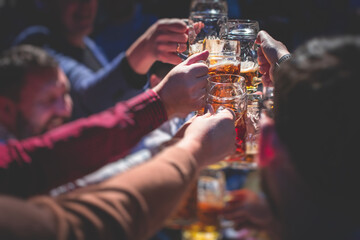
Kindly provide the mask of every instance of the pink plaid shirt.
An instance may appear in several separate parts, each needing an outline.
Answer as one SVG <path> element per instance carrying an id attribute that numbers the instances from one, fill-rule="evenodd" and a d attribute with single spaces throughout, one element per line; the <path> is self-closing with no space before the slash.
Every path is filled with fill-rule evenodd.
<path id="1" fill-rule="evenodd" d="M 127 154 L 141 138 L 167 120 L 166 110 L 158 95 L 153 90 L 149 90 L 127 101 L 121 102 L 114 107 L 95 115 L 66 124 L 43 135 L 20 141 L 11 140 L 6 144 L 0 144 L 0 192 L 24 197 L 40 193 L 44 193 L 57 186 L 72 181 L 93 171 L 108 163 L 119 159 Z"/>

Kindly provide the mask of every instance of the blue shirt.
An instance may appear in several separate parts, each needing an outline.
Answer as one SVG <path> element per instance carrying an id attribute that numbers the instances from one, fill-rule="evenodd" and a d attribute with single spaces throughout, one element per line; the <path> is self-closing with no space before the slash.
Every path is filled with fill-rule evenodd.
<path id="1" fill-rule="evenodd" d="M 88 37 L 84 37 L 85 49 L 72 46 L 60 36 L 53 32 L 45 26 L 30 26 L 21 32 L 14 40 L 13 45 L 24 44 L 30 44 L 42 47 L 59 62 L 60 66 L 67 76 L 71 85 L 71 94 L 74 106 L 72 116 L 75 119 L 93 114 L 115 105 L 116 102 L 128 99 L 144 91 L 144 86 L 147 81 L 147 75 L 139 75 L 134 72 L 129 65 L 125 56 L 125 52 L 121 53 L 110 62 L 107 59 L 98 46 Z M 92 62 L 91 67 L 89 62 Z"/>

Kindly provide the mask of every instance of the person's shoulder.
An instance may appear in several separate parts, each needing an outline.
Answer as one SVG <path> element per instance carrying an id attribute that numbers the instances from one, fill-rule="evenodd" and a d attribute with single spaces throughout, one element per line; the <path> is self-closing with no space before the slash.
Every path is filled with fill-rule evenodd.
<path id="1" fill-rule="evenodd" d="M 12 45 L 29 44 L 39 46 L 43 46 L 49 43 L 51 38 L 51 32 L 49 28 L 45 26 L 41 25 L 32 25 L 34 26 L 29 26 L 24 29 L 15 37 L 13 42 Z"/>

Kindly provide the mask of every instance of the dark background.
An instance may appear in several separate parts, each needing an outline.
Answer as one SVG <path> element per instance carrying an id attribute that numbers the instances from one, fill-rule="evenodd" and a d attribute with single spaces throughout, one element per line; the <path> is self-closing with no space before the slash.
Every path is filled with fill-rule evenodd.
<path id="1" fill-rule="evenodd" d="M 276 39 L 281 41 L 288 47 L 290 51 L 294 50 L 298 45 L 311 38 L 321 36 L 328 36 L 340 34 L 360 34 L 360 0 L 304 0 L 300 1 L 296 0 L 228 0 L 230 18 L 245 18 L 259 20 L 260 28 L 267 31 Z M 11 39 L 24 25 L 38 21 L 33 0 L 0 0 L 0 24 L 1 38 L 0 45 L 2 49 L 8 47 L 8 43 Z M 189 10 L 190 0 L 135 0 L 142 4 L 144 13 L 152 14 L 159 18 L 187 18 Z M 118 0 L 124 2 L 124 7 L 119 11 L 118 16 L 126 15 L 128 13 L 125 2 L 130 0 Z M 100 25 L 98 19 L 95 24 L 95 30 Z M 100 6 L 104 0 L 99 0 Z"/>

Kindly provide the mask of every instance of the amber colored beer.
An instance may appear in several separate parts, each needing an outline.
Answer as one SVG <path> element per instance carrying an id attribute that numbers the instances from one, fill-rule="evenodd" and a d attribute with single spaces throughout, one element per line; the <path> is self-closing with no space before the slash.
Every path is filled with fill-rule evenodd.
<path id="1" fill-rule="evenodd" d="M 249 62 L 242 62 L 240 74 L 242 76 L 245 78 L 246 87 L 248 91 L 256 91 L 258 84 L 261 83 L 261 79 L 257 76 L 259 75 L 258 71 L 258 67 L 255 63 Z M 246 63 L 250 63 L 251 64 L 246 64 Z M 251 65 L 253 66 L 248 66 Z"/>
<path id="2" fill-rule="evenodd" d="M 208 82 L 207 88 L 206 103 L 211 106 L 215 113 L 220 108 L 228 108 L 234 111 L 236 117 L 235 121 L 236 137 L 236 152 L 225 159 L 226 162 L 243 162 L 245 158 L 245 153 L 246 147 L 245 143 L 246 133 L 246 122 L 247 96 L 244 77 L 233 75 L 221 74 L 223 75 L 214 75 L 209 77 Z"/>
<path id="3" fill-rule="evenodd" d="M 236 122 L 235 126 L 236 134 L 236 150 L 235 154 L 232 155 L 227 158 L 226 161 L 239 161 L 239 159 L 242 159 L 241 161 L 243 161 L 243 158 L 245 156 L 246 144 L 245 146 L 246 129 L 246 125 L 245 121 L 246 111 L 242 113 L 242 114 Z"/>
<path id="4" fill-rule="evenodd" d="M 236 122 L 239 120 L 242 115 L 242 114 L 239 110 L 239 101 L 241 101 L 242 96 L 229 96 L 231 89 L 227 89 L 225 88 L 223 89 L 214 91 L 211 95 L 207 96 L 207 103 L 211 105 L 215 113 L 220 107 L 223 108 L 228 108 L 233 110 L 236 116 Z M 216 94 L 217 95 L 212 95 L 212 94 Z"/>
<path id="5" fill-rule="evenodd" d="M 242 161 L 245 156 L 245 151 L 246 123 L 245 119 L 246 113 L 246 107 L 247 103 L 246 98 L 246 94 L 241 94 L 241 92 L 237 92 L 235 88 L 232 84 L 227 84 L 223 86 L 214 87 L 208 91 L 207 96 L 207 104 L 210 104 L 215 112 L 220 108 L 228 108 L 233 110 L 236 117 L 235 121 L 236 139 L 236 152 L 230 156 L 225 159 L 225 161 Z M 215 75 L 212 79 L 217 77 Z"/>
<path id="6" fill-rule="evenodd" d="M 197 216 L 199 221 L 202 225 L 209 226 L 213 226 L 219 229 L 220 225 L 220 221 L 219 217 L 224 207 L 224 205 L 222 204 L 218 204 L 202 202 L 199 202 L 197 206 Z"/>
<path id="7" fill-rule="evenodd" d="M 240 93 L 238 87 L 229 85 L 222 87 L 214 87 L 210 89 L 212 90 L 207 89 L 207 94 L 206 99 L 215 102 L 212 103 L 215 113 L 220 106 L 233 109 L 235 113 L 236 104 L 229 102 L 230 98 L 236 99 L 236 95 L 240 96 L 243 92 Z M 245 89 L 244 78 L 239 75 L 227 74 L 217 74 L 215 75 L 211 75 L 208 80 L 208 86 L 211 82 L 220 83 L 237 83 L 241 85 L 240 87 Z M 197 111 L 197 115 L 202 115 L 205 113 L 205 109 L 203 108 Z M 221 99 L 219 98 L 227 98 L 225 99 Z"/>
<path id="8" fill-rule="evenodd" d="M 210 75 L 225 74 L 233 74 L 240 75 L 240 62 L 235 60 L 223 59 L 220 58 L 222 57 L 209 57 L 208 61 L 209 65 L 209 70 L 208 74 Z"/>
<path id="9" fill-rule="evenodd" d="M 170 228 L 176 228 L 174 229 L 185 227 L 183 226 L 188 226 L 195 222 L 197 219 L 196 212 L 197 214 L 197 178 L 196 181 L 192 182 L 190 189 L 184 194 L 179 204 L 174 212 L 166 222 L 166 226 Z"/>

